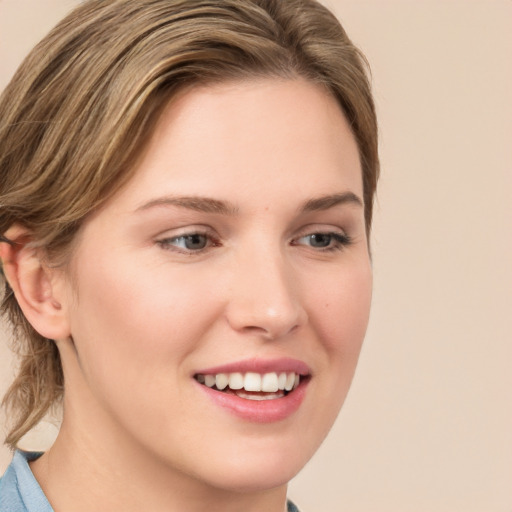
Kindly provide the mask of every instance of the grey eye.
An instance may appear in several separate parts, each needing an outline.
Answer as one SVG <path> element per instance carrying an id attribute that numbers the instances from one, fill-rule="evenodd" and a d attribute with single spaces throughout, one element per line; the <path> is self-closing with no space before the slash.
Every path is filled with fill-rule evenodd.
<path id="1" fill-rule="evenodd" d="M 315 249 L 327 251 L 340 249 L 351 244 L 351 237 L 344 234 L 333 232 L 318 232 L 302 236 L 295 241 L 293 245 L 304 245 Z"/>
<path id="2" fill-rule="evenodd" d="M 332 235 L 323 233 L 319 233 L 315 234 L 309 235 L 305 238 L 309 239 L 309 242 L 312 247 L 321 248 L 327 247 L 331 244 L 332 240 Z"/>
<path id="3" fill-rule="evenodd" d="M 184 248 L 188 250 L 199 250 L 203 249 L 207 246 L 208 242 L 208 237 L 202 234 L 197 233 L 178 237 L 175 240 L 177 246 Z"/>

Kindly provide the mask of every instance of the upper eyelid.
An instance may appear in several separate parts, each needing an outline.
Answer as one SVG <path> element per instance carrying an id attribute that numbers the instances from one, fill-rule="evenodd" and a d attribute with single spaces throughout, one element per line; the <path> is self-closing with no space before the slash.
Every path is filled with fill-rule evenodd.
<path id="1" fill-rule="evenodd" d="M 218 239 L 222 238 L 214 228 L 202 225 L 195 226 L 185 226 L 178 228 L 164 230 L 155 236 L 154 237 L 155 241 L 162 240 L 168 240 L 197 234 L 206 236 L 213 239 Z M 294 231 L 294 233 L 289 235 L 289 239 L 295 239 L 314 234 L 336 234 L 344 236 L 349 236 L 347 230 L 337 226 L 319 224 L 308 225 Z"/>
<path id="2" fill-rule="evenodd" d="M 315 235 L 322 235 L 331 236 L 337 239 L 341 238 L 351 242 L 352 237 L 344 232 L 339 232 L 330 230 L 332 231 L 312 231 L 298 236 L 293 238 L 291 242 L 295 242 L 298 240 Z"/>
<path id="3" fill-rule="evenodd" d="M 204 225 L 188 225 L 180 227 L 163 230 L 153 237 L 156 239 L 171 239 L 189 235 L 200 234 L 208 236 L 213 236 L 215 232 L 212 228 Z"/>
<path id="4" fill-rule="evenodd" d="M 169 235 L 165 235 L 165 234 L 155 237 L 156 242 L 161 242 L 180 239 L 183 238 L 196 235 L 204 236 L 212 241 L 218 240 L 218 237 L 215 237 L 212 233 L 205 231 L 201 231 L 198 230 L 194 231 L 188 231 L 181 233 Z"/>
<path id="5" fill-rule="evenodd" d="M 186 232 L 172 236 L 164 236 L 155 239 L 155 244 L 159 246 L 163 250 L 186 256 L 198 256 L 203 255 L 213 248 L 222 245 L 215 238 L 207 233 L 194 231 L 192 232 Z M 205 247 L 197 249 L 189 249 L 181 247 L 177 244 L 173 244 L 172 242 L 189 236 L 193 236 L 198 235 L 204 236 L 208 239 Z"/>
<path id="6" fill-rule="evenodd" d="M 297 235 L 294 235 L 294 238 L 305 236 L 312 234 L 318 233 L 329 234 L 340 234 L 348 237 L 347 229 L 331 224 L 313 223 L 296 230 Z"/>

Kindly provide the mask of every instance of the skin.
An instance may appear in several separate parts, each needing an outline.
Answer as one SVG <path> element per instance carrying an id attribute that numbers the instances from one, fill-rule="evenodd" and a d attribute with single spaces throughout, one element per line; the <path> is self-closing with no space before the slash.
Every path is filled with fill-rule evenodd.
<path id="1" fill-rule="evenodd" d="M 349 390 L 368 321 L 371 298 L 372 273 L 365 230 L 361 170 L 356 142 L 336 101 L 321 88 L 303 80 L 269 79 L 192 89 L 176 99 L 166 108 L 129 184 L 85 221 L 67 270 L 48 269 L 29 248 L 4 257 L 8 276 L 29 319 L 42 334 L 56 340 L 62 357 L 66 386 L 63 425 L 53 448 L 31 466 L 55 510 L 194 511 L 284 511 L 287 483 L 314 453 L 330 429 Z M 284 420 L 267 423 L 249 422 L 209 401 L 192 377 L 197 370 L 253 358 L 269 359 L 290 357 L 307 363 L 312 376 L 300 408 Z M 204 208 L 204 197 L 223 202 L 226 211 L 203 211 L 167 200 L 190 196 Z M 360 199 L 319 204 L 304 211 L 307 201 L 349 193 Z M 188 249 L 182 235 L 198 232 L 207 236 L 204 249 Z M 324 233 L 327 247 L 318 247 L 314 233 Z M 350 237 L 350 244 L 338 243 L 334 237 Z"/>

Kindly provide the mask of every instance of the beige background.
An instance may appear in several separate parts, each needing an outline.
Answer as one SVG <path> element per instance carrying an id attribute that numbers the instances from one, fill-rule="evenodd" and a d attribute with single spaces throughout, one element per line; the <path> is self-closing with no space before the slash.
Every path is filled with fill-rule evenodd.
<path id="1" fill-rule="evenodd" d="M 328 0 L 354 41 L 365 51 L 372 65 L 381 129 L 382 176 L 373 239 L 375 282 L 373 317 L 354 384 L 341 417 L 320 452 L 292 484 L 290 493 L 308 512 L 423 512 L 512 512 L 512 315 L 512 0 Z M 75 3 L 70 0 L 0 0 L 0 88 L 4 87 L 26 51 Z M 0 386 L 4 387 L 12 375 L 12 362 L 3 340 L 0 344 Z M 48 428 L 33 438 L 33 447 L 45 447 Z M 0 450 L 0 473 L 8 463 L 10 454 Z"/>

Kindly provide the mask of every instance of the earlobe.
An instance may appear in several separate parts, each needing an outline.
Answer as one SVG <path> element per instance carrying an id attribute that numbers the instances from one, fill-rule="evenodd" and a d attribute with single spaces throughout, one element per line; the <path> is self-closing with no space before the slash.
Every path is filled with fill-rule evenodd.
<path id="1" fill-rule="evenodd" d="M 0 240 L 0 255 L 5 276 L 15 295 L 16 299 L 26 318 L 36 331 L 43 336 L 50 339 L 63 339 L 69 336 L 69 324 L 61 301 L 54 293 L 54 282 L 57 274 L 42 261 L 39 250 L 30 244 L 30 233 L 25 229 L 19 226 L 12 226 L 3 237 L 9 241 Z"/>

